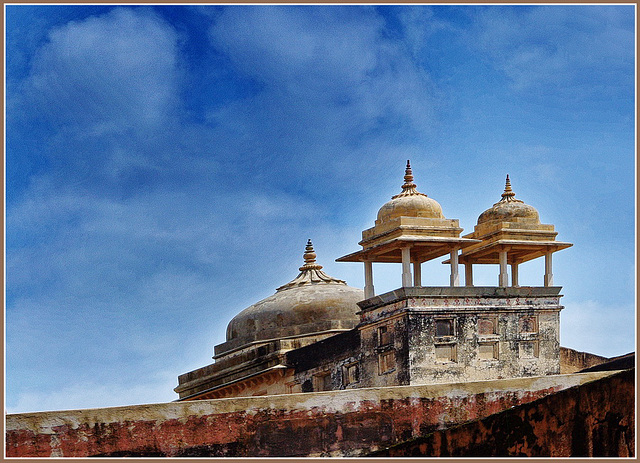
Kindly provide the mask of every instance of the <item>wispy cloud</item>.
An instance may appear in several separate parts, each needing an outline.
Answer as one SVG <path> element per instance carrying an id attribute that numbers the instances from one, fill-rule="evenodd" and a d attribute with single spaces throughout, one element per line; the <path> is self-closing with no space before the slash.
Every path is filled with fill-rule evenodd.
<path id="1" fill-rule="evenodd" d="M 150 10 L 134 10 L 119 8 L 106 15 L 71 22 L 52 31 L 46 44 L 40 48 L 33 60 L 31 76 L 26 85 L 35 111 L 57 127 L 80 131 L 91 137 L 110 134 L 125 135 L 129 132 L 164 127 L 168 118 L 173 117 L 177 101 L 177 35 L 173 29 Z"/>
<path id="2" fill-rule="evenodd" d="M 433 118 L 433 109 L 429 78 L 410 58 L 408 52 L 383 34 L 383 22 L 373 9 L 348 7 L 326 8 L 292 7 L 267 7 L 258 9 L 229 8 L 216 18 L 210 32 L 212 44 L 229 58 L 238 73 L 259 81 L 262 85 L 256 94 L 210 112 L 209 121 L 225 133 L 234 134 L 234 139 L 224 138 L 227 149 L 246 152 L 255 157 L 291 164 L 293 172 L 318 171 L 321 165 L 330 172 L 333 163 L 341 159 L 362 159 L 359 148 L 374 140 L 383 148 L 397 140 L 396 131 L 414 136 L 429 131 Z M 370 149 L 366 156 L 369 163 L 386 156 L 384 150 Z"/>
<path id="3" fill-rule="evenodd" d="M 634 75 L 628 71 L 634 59 L 633 47 L 619 45 L 623 43 L 631 44 L 634 40 L 634 7 L 594 6 L 585 7 L 567 6 L 549 6 L 532 8 L 524 6 L 518 8 L 498 7 L 488 7 L 481 10 L 474 28 L 480 49 L 489 54 L 495 65 L 505 73 L 515 88 L 522 91 L 532 90 L 543 91 L 545 86 L 552 86 L 554 90 L 576 91 L 576 84 L 580 92 L 590 91 L 586 83 L 595 80 L 600 81 L 599 92 L 605 90 L 608 85 L 616 85 L 617 78 L 609 81 L 607 74 L 625 72 L 630 80 Z"/>
<path id="4" fill-rule="evenodd" d="M 194 145 L 205 144 L 207 135 L 183 122 L 184 110 L 180 97 L 184 74 L 178 54 L 179 38 L 176 30 L 150 8 L 116 8 L 105 14 L 69 22 L 51 29 L 46 42 L 35 51 L 29 73 L 8 97 L 8 126 L 7 147 L 14 153 L 8 164 L 8 177 L 11 182 L 17 158 L 24 164 L 34 166 L 36 173 L 46 165 L 48 180 L 60 184 L 81 186 L 89 194 L 132 194 L 137 188 L 183 181 L 195 171 L 202 172 L 215 171 L 215 161 L 202 159 L 193 152 Z"/>
<path id="5" fill-rule="evenodd" d="M 160 367 L 173 369 L 173 375 L 210 362 L 212 345 L 223 341 L 226 323 L 233 315 L 255 301 L 272 293 L 275 287 L 294 277 L 300 264 L 304 242 L 308 236 L 321 241 L 324 233 L 309 231 L 327 215 L 318 205 L 285 194 L 263 195 L 235 192 L 158 191 L 123 199 L 84 195 L 84 191 L 43 182 L 11 207 L 6 218 L 9 226 L 7 265 L 8 304 L 7 309 L 7 386 L 14 404 L 16 391 L 26 391 L 29 401 L 41 396 L 36 390 L 63 389 L 66 382 L 107 381 L 118 375 L 121 382 L 135 382 L 140 376 L 151 375 Z M 131 404 L 139 400 L 132 391 L 124 394 L 120 400 Z M 53 394 L 54 403 L 62 396 Z"/>

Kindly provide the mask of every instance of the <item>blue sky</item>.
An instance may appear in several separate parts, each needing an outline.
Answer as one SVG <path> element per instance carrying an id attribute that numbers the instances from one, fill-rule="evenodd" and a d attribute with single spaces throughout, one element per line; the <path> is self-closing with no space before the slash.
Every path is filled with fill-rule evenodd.
<path id="1" fill-rule="evenodd" d="M 563 286 L 561 345 L 610 357 L 635 350 L 635 186 L 634 128 L 635 10 L 633 6 L 97 6 L 15 5 L 6 7 L 6 409 L 11 412 L 110 406 L 175 400 L 177 375 L 211 362 L 213 345 L 223 342 L 226 323 L 237 313 L 297 276 L 307 238 L 311 238 L 327 273 L 362 288 L 362 266 L 333 260 L 358 249 L 361 231 L 372 226 L 379 207 L 400 191 L 406 159 L 411 159 L 418 190 L 439 201 L 447 218 L 457 218 L 467 234 L 472 231 L 478 216 L 500 198 L 508 172 L 517 197 L 538 209 L 542 222 L 555 224 L 559 240 L 575 244 L 554 256 L 554 283 Z M 373 266 L 377 292 L 400 287 L 400 271 L 395 265 Z M 448 285 L 448 269 L 438 261 L 424 265 L 423 284 Z M 521 265 L 521 285 L 542 285 L 543 261 Z M 497 285 L 497 268 L 476 269 L 476 284 Z"/>

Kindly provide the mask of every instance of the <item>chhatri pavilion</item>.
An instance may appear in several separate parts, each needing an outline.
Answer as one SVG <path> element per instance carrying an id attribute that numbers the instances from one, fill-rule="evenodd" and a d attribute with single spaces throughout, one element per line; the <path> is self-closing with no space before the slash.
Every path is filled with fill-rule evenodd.
<path id="1" fill-rule="evenodd" d="M 571 246 L 571 243 L 555 241 L 556 233 L 553 225 L 541 224 L 537 210 L 516 198 L 507 175 L 505 188 L 501 200 L 482 213 L 479 217 L 473 233 L 469 234 L 465 238 L 478 240 L 474 244 L 464 249 L 457 260 L 465 265 L 466 286 L 473 286 L 472 264 L 500 264 L 499 286 L 508 286 L 507 264 L 511 265 L 512 277 L 511 287 L 518 287 L 518 264 L 544 256 L 545 262 L 544 287 L 553 286 L 552 253 Z"/>

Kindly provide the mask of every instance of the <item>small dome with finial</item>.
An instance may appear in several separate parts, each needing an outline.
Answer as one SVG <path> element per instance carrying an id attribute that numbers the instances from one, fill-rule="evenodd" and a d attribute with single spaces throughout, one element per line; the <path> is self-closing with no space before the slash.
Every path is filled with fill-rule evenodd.
<path id="1" fill-rule="evenodd" d="M 480 215 L 478 219 L 478 225 L 484 223 L 496 221 L 514 221 L 514 219 L 518 219 L 537 224 L 540 223 L 538 211 L 533 207 L 524 203 L 523 201 L 515 198 L 515 194 L 512 189 L 509 177 L 507 174 L 505 189 L 501 196 L 501 200 Z"/>
<path id="2" fill-rule="evenodd" d="M 386 222 L 401 216 L 410 217 L 444 218 L 440 204 L 436 201 L 424 194 L 417 191 L 409 160 L 408 159 L 405 171 L 404 182 L 401 193 L 393 196 L 391 200 L 383 205 L 380 209 L 377 216 L 376 225 Z"/>
<path id="3" fill-rule="evenodd" d="M 297 277 L 288 283 L 276 289 L 276 293 L 252 305 L 235 316 L 227 326 L 227 341 L 233 343 L 233 348 L 257 341 L 307 336 L 313 333 L 326 333 L 337 332 L 353 328 L 359 321 L 358 311 L 360 310 L 356 303 L 364 299 L 363 290 L 348 286 L 345 281 L 334 278 L 322 271 L 322 266 L 316 263 L 316 255 L 311 240 L 308 240 L 303 257 L 304 262 Z"/>

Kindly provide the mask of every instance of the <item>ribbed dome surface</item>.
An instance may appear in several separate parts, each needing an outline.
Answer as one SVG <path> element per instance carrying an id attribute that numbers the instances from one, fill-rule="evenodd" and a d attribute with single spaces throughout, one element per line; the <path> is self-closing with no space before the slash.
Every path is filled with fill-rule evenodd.
<path id="1" fill-rule="evenodd" d="M 356 303 L 364 299 L 363 291 L 346 285 L 344 281 L 332 278 L 322 271 L 322 266 L 315 263 L 316 255 L 309 239 L 304 257 L 306 263 L 300 269 L 301 273 L 289 283 L 277 289 L 276 293 L 248 307 L 231 320 L 227 328 L 227 341 L 238 340 L 241 344 L 257 341 L 283 338 L 339 329 L 352 329 L 359 321 L 359 316 L 355 313 L 360 310 Z"/>
<path id="2" fill-rule="evenodd" d="M 383 205 L 378 212 L 376 223 L 383 223 L 402 216 L 411 217 L 444 218 L 440 204 L 426 195 L 417 191 L 416 186 L 413 182 L 413 174 L 408 160 L 404 178 L 405 182 L 402 186 L 402 191 L 400 194 L 393 196 L 391 200 Z"/>
<path id="3" fill-rule="evenodd" d="M 533 207 L 524 203 L 524 202 L 515 198 L 515 194 L 512 190 L 508 174 L 505 189 L 502 195 L 502 199 L 480 215 L 478 219 L 478 224 L 494 221 L 512 221 L 517 218 L 526 219 L 531 222 L 538 224 L 540 223 L 538 211 Z"/>

